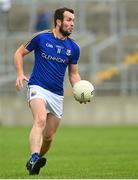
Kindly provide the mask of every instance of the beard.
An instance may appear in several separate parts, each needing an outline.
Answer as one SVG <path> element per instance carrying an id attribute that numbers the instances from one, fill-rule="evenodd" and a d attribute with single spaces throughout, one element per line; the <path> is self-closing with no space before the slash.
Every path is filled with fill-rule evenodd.
<path id="1" fill-rule="evenodd" d="M 61 26 L 59 30 L 62 35 L 66 37 L 66 36 L 70 36 L 72 32 L 65 31 L 63 28 L 63 24 L 61 24 Z"/>

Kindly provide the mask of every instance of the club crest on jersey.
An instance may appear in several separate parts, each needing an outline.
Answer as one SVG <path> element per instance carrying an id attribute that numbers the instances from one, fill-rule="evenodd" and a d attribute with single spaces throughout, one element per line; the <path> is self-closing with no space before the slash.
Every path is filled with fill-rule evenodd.
<path id="1" fill-rule="evenodd" d="M 67 49 L 66 54 L 66 55 L 70 56 L 71 54 L 71 50 Z"/>

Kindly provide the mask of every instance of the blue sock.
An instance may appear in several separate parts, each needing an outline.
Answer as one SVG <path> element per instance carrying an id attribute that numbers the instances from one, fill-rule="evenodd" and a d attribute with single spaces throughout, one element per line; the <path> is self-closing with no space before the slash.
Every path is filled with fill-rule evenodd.
<path id="1" fill-rule="evenodd" d="M 31 159 L 34 161 L 40 157 L 39 153 L 33 153 Z"/>

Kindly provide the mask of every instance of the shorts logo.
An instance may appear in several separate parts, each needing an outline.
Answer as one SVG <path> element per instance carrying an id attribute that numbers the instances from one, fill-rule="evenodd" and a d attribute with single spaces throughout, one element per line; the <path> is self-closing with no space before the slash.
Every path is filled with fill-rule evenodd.
<path id="1" fill-rule="evenodd" d="M 38 92 L 35 91 L 31 92 L 31 96 L 35 96 L 37 93 Z"/>

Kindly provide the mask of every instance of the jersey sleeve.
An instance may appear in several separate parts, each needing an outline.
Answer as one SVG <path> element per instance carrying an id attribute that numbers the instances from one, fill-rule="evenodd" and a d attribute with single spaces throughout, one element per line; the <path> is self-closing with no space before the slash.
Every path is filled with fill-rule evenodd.
<path id="1" fill-rule="evenodd" d="M 34 35 L 33 37 L 24 44 L 24 46 L 27 50 L 31 52 L 32 51 L 38 47 L 39 41 L 39 35 Z"/>
<path id="2" fill-rule="evenodd" d="M 77 64 L 78 60 L 80 56 L 80 49 L 78 45 L 76 44 L 74 44 L 73 50 L 73 54 L 71 59 L 70 64 Z"/>

